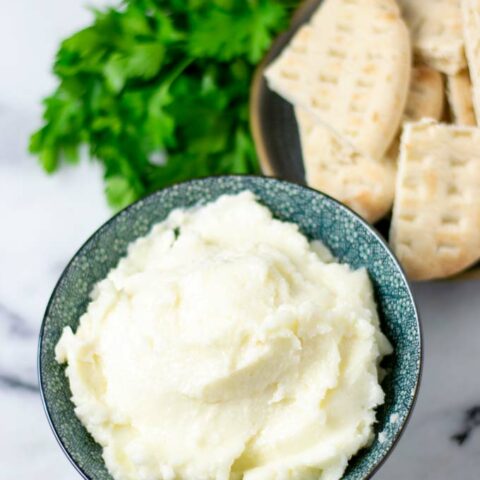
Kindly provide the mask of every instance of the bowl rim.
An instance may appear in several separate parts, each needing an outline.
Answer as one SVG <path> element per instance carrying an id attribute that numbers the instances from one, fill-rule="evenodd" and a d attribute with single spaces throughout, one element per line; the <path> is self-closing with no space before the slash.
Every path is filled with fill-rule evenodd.
<path id="1" fill-rule="evenodd" d="M 75 252 L 64 268 L 52 291 L 44 313 L 39 333 L 37 349 L 37 375 L 42 405 L 50 427 L 59 446 L 71 464 L 84 480 L 96 480 L 86 474 L 76 462 L 60 437 L 52 418 L 49 405 L 45 395 L 44 388 L 42 360 L 43 342 L 46 322 L 54 299 L 63 280 L 67 275 L 73 262 L 84 249 L 89 245 L 91 241 L 119 217 L 157 195 L 170 189 L 188 185 L 194 183 L 202 183 L 206 181 L 234 178 L 252 178 L 267 182 L 289 184 L 310 191 L 331 201 L 345 213 L 354 216 L 374 237 L 383 247 L 392 260 L 405 284 L 409 299 L 413 308 L 419 340 L 418 365 L 415 377 L 415 385 L 409 403 L 407 413 L 396 434 L 390 446 L 383 456 L 374 463 L 363 478 L 363 480 L 369 480 L 374 476 L 390 456 L 398 444 L 406 429 L 416 405 L 423 375 L 424 352 L 423 329 L 418 307 L 412 292 L 411 284 L 402 266 L 384 238 L 374 226 L 370 224 L 350 208 L 327 194 L 302 184 L 271 176 L 244 174 L 233 174 L 229 175 L 214 175 L 201 177 L 175 183 L 165 188 L 157 190 L 134 202 L 116 213 L 93 232 L 81 245 Z"/>

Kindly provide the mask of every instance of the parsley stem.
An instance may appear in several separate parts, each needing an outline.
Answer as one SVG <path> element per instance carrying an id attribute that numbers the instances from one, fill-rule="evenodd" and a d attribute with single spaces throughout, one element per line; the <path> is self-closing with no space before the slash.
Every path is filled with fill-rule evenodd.
<path id="1" fill-rule="evenodd" d="M 170 87 L 173 83 L 184 71 L 189 66 L 193 63 L 194 59 L 190 58 L 186 58 L 186 59 L 179 63 L 171 72 L 169 76 L 167 76 L 163 83 L 163 84 L 166 88 L 170 88 Z"/>

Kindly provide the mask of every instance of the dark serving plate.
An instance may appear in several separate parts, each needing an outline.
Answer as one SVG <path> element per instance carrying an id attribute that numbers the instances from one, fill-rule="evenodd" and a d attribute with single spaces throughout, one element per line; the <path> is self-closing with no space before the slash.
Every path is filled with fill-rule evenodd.
<path id="1" fill-rule="evenodd" d="M 305 185 L 305 176 L 299 135 L 292 105 L 277 94 L 269 89 L 263 74 L 266 67 L 276 58 L 289 42 L 300 26 L 307 22 L 315 10 L 322 4 L 324 0 L 305 0 L 296 11 L 287 31 L 278 36 L 256 71 L 252 82 L 250 98 L 250 120 L 252 133 L 262 173 L 268 176 L 272 176 Z M 480 262 L 467 271 L 451 279 L 469 279 L 480 278 Z M 374 225 L 387 240 L 390 224 L 390 218 L 386 217 Z"/>

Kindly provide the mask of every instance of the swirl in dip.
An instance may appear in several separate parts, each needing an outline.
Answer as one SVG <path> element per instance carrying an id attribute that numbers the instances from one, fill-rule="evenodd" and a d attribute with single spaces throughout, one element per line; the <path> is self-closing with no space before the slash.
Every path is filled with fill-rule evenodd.
<path id="1" fill-rule="evenodd" d="M 379 362 L 392 348 L 381 331 L 371 285 L 365 269 L 353 271 L 346 265 L 338 264 L 320 242 L 309 243 L 295 225 L 274 219 L 268 209 L 256 202 L 252 192 L 242 192 L 193 209 L 173 211 L 166 220 L 156 225 L 149 234 L 131 244 L 126 257 L 94 289 L 87 312 L 82 316 L 76 334 L 67 326 L 56 348 L 57 360 L 66 364 L 76 414 L 100 446 L 108 469 L 116 480 L 244 480 L 310 479 L 335 480 L 341 478 L 351 456 L 372 441 L 376 407 L 385 401 L 379 382 Z"/>

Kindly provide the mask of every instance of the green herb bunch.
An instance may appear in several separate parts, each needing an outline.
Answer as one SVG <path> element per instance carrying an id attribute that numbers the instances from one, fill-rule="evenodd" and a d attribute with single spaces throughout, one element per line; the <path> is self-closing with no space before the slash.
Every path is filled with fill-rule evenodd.
<path id="1" fill-rule="evenodd" d="M 178 181 L 200 176 L 228 173 L 255 173 L 258 167 L 248 123 L 248 102 L 249 88 L 254 68 L 268 48 L 274 36 L 286 26 L 291 3 L 271 0 L 126 0 L 117 7 L 94 11 L 94 23 L 63 41 L 56 56 L 54 72 L 60 81 L 57 90 L 44 100 L 44 126 L 31 136 L 30 151 L 38 156 L 46 172 L 55 172 L 63 161 L 73 163 L 78 162 L 80 146 L 87 145 L 91 157 L 103 163 L 107 199 L 114 208 L 120 208 L 150 192 Z"/>

